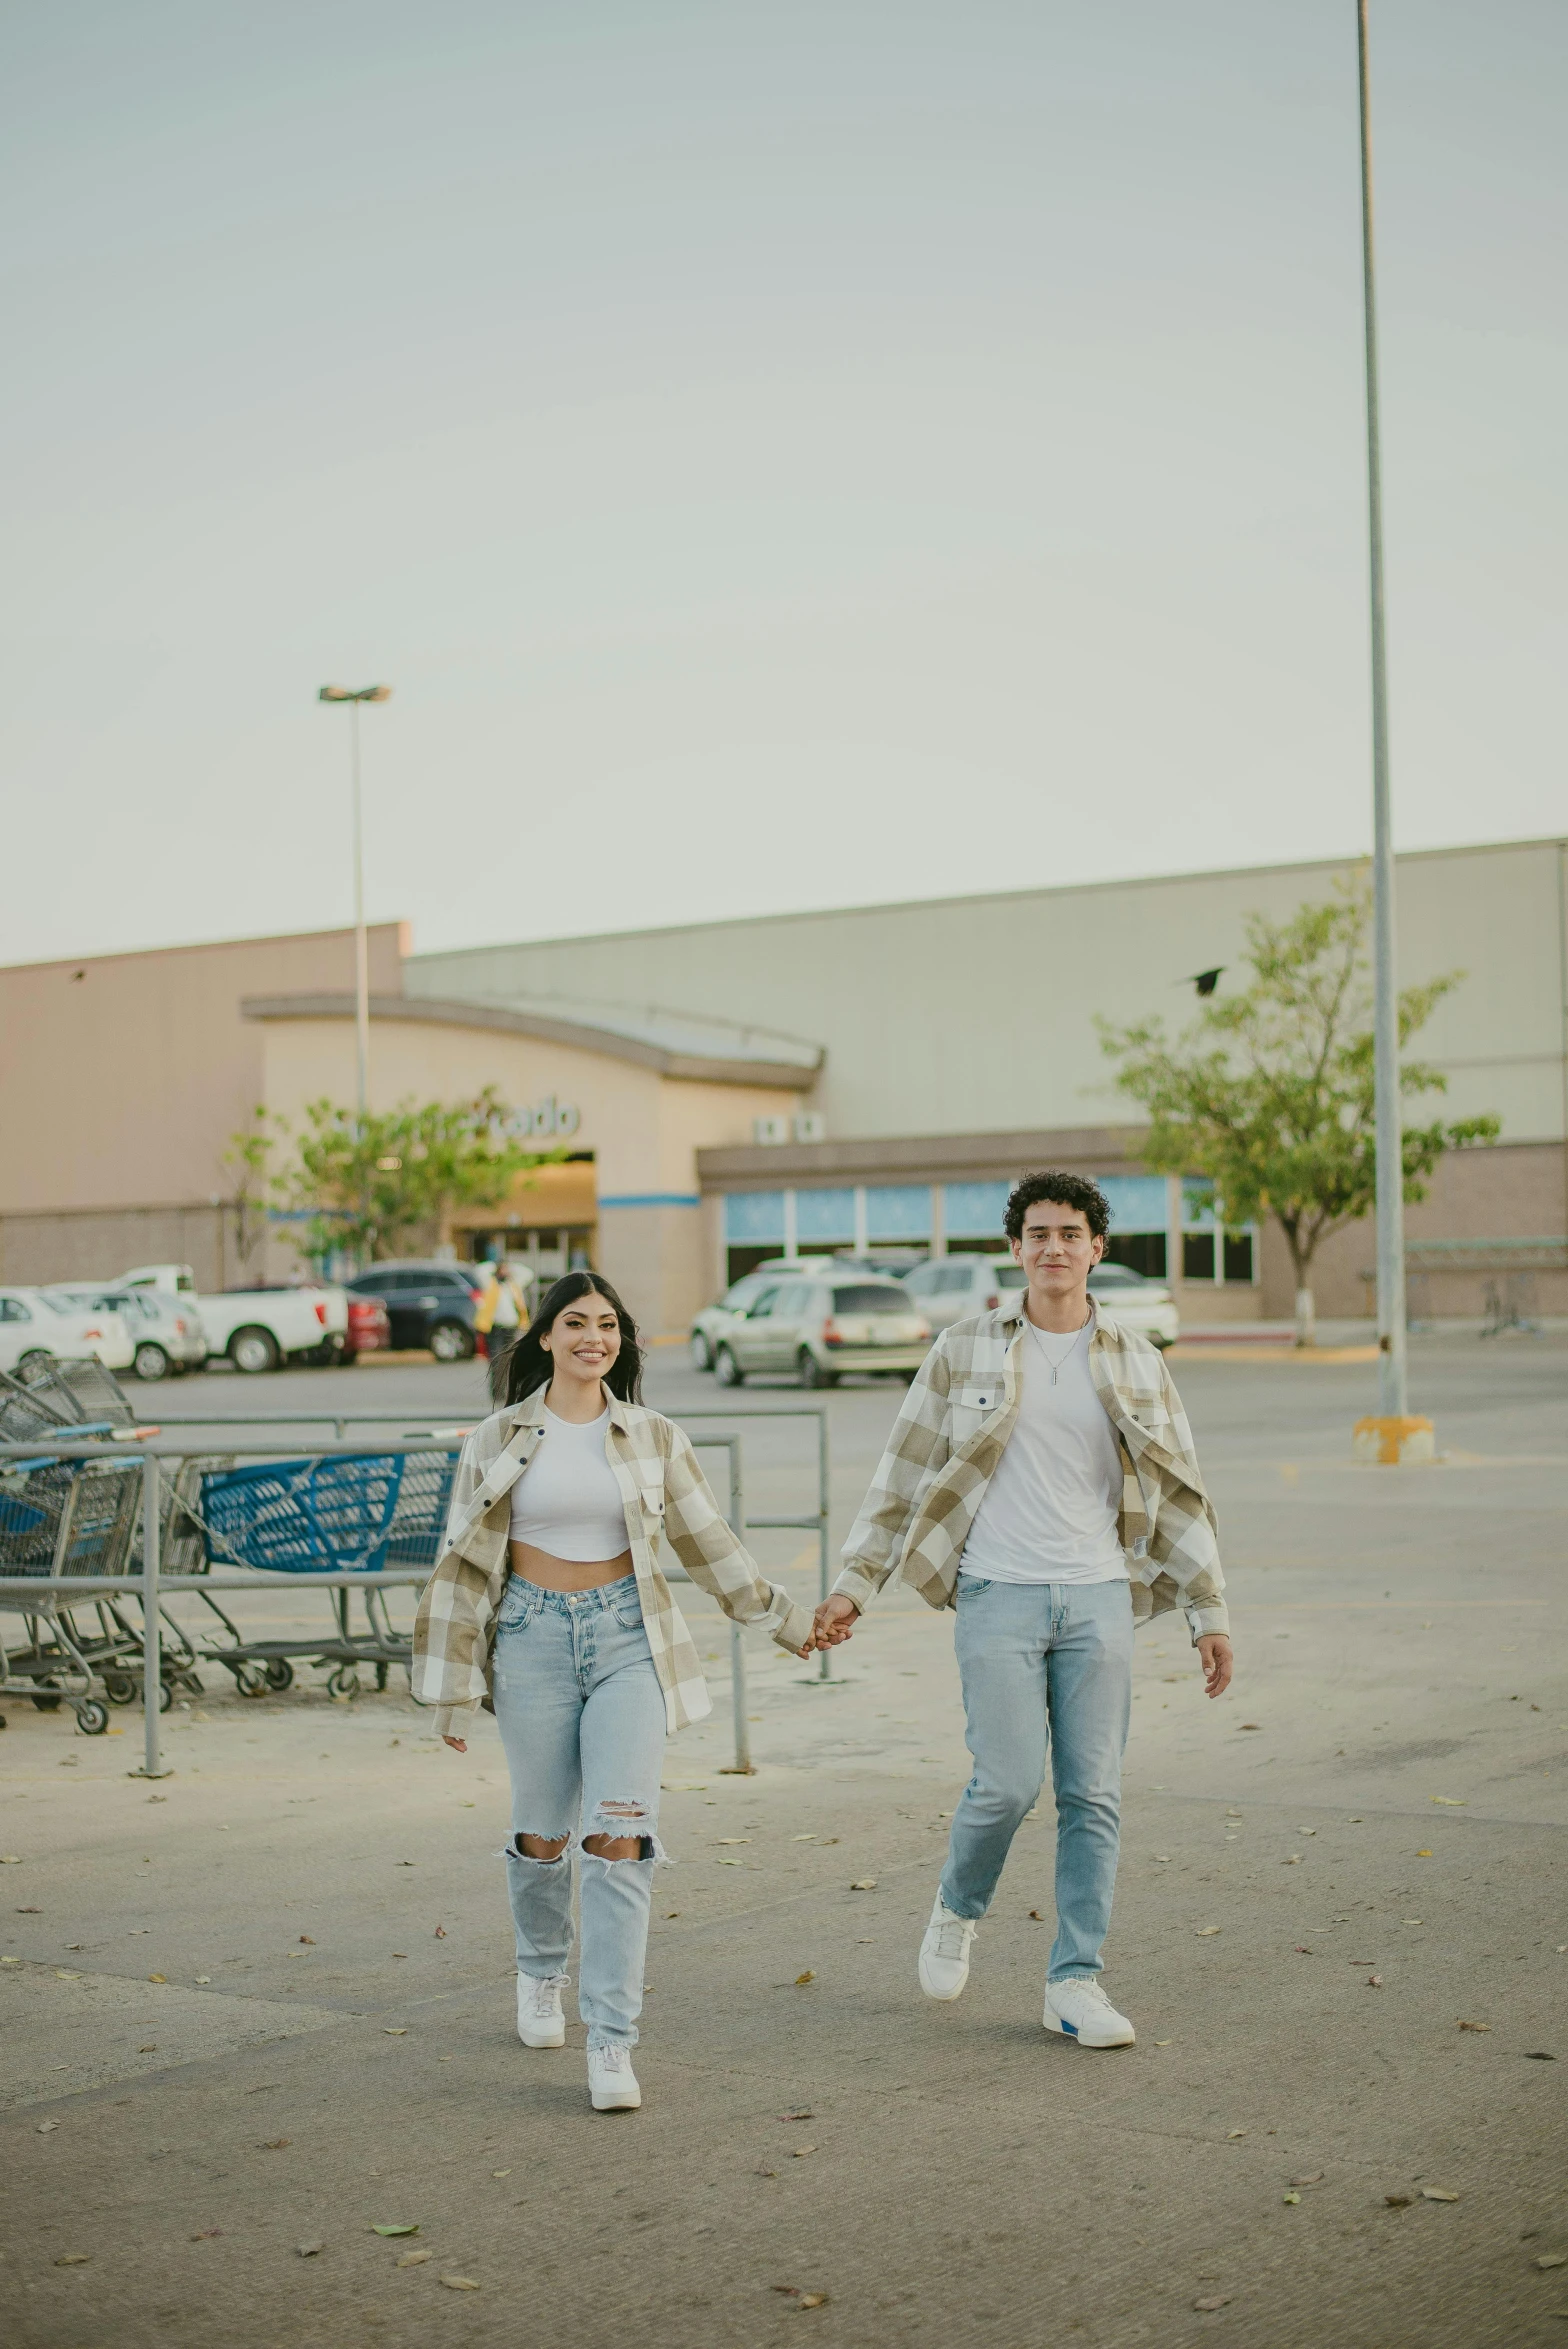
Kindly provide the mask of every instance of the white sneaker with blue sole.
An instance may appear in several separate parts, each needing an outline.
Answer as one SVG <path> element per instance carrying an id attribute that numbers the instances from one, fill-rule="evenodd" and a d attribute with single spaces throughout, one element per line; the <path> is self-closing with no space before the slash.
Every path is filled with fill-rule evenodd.
<path id="1" fill-rule="evenodd" d="M 1087 2048 L 1104 2049 L 1135 2044 L 1136 2033 L 1130 2021 L 1116 2010 L 1095 1977 L 1071 1977 L 1047 1983 L 1043 2021 L 1045 2029 L 1072 2038 Z"/>

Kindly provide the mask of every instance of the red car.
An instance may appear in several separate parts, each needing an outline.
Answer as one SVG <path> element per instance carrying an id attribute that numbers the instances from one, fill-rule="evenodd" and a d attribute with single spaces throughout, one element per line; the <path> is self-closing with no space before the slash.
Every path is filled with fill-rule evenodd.
<path id="1" fill-rule="evenodd" d="M 357 1295 L 350 1291 L 348 1298 L 348 1321 L 345 1352 L 352 1359 L 362 1353 L 390 1349 L 391 1327 L 387 1306 L 381 1298 Z"/>

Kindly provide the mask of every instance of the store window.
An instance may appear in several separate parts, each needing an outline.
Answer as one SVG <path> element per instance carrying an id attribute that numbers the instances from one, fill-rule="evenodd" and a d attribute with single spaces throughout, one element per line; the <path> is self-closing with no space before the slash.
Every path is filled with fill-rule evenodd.
<path id="1" fill-rule="evenodd" d="M 932 1194 L 929 1186 L 901 1185 L 897 1186 L 868 1186 L 865 1191 L 866 1232 L 869 1242 L 929 1241 L 932 1229 Z"/>
<path id="2" fill-rule="evenodd" d="M 1002 1221 L 1010 1186 L 1006 1181 L 948 1184 L 944 1191 L 944 1217 L 949 1251 L 954 1253 L 954 1243 L 978 1243 L 988 1246 L 995 1252 L 1003 1252 L 1006 1246 L 1002 1231 Z"/>
<path id="3" fill-rule="evenodd" d="M 855 1194 L 852 1188 L 839 1189 L 799 1190 L 795 1196 L 798 1247 L 803 1250 L 831 1245 L 852 1246 L 855 1238 Z"/>

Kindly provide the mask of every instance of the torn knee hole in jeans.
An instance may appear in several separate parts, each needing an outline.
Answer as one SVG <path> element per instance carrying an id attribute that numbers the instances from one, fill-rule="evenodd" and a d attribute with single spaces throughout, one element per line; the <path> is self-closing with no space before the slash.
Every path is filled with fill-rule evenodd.
<path id="1" fill-rule="evenodd" d="M 549 1867 L 568 1862 L 572 1837 L 565 1831 L 550 1832 L 527 1830 L 516 1833 L 506 1849 L 505 1856 L 513 1860 L 523 1860 L 534 1866 Z M 525 1839 L 547 1844 L 560 1844 L 560 1851 L 541 1855 L 532 1854 L 523 1849 Z"/>
<path id="2" fill-rule="evenodd" d="M 667 1857 L 656 1835 L 640 1831 L 648 1823 L 649 1813 L 641 1803 L 604 1800 L 595 1805 L 591 1822 L 578 1841 L 586 1859 L 595 1859 L 610 1867 L 651 1861 L 667 1863 Z M 618 1859 L 588 1849 L 589 1841 L 635 1841 L 638 1849 L 632 1859 Z"/>

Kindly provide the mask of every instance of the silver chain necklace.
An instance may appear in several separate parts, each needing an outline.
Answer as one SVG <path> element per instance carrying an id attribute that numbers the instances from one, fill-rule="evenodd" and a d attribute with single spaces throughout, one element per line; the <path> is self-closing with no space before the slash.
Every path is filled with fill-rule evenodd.
<path id="1" fill-rule="evenodd" d="M 1046 1345 L 1042 1334 L 1025 1313 L 1025 1321 L 1036 1341 L 1045 1360 L 1050 1367 L 1052 1387 L 1057 1386 L 1059 1369 L 1063 1367 L 1092 1318 L 1092 1314 L 1078 1330 L 1074 1332 L 1064 1352 L 1058 1357 L 1054 1357 Z"/>

